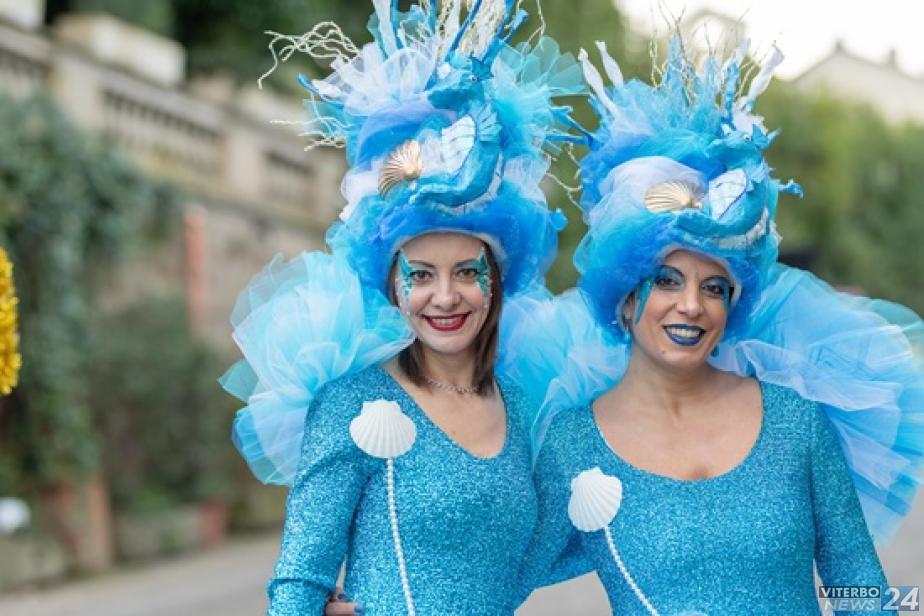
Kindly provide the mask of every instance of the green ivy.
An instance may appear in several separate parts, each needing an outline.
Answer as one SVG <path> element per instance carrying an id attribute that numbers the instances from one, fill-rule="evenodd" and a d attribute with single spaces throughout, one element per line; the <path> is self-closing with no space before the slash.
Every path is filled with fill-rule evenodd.
<path id="1" fill-rule="evenodd" d="M 98 335 L 92 350 L 90 399 L 105 442 L 104 466 L 115 506 L 120 511 L 151 511 L 176 503 L 229 496 L 232 465 L 236 454 L 227 433 L 238 404 L 216 385 L 215 378 L 222 370 L 224 362 L 207 346 L 189 331 L 186 307 L 181 299 L 162 298 L 148 301 L 113 315 L 99 315 L 96 320 Z"/>
<path id="2" fill-rule="evenodd" d="M 74 128 L 52 102 L 42 97 L 20 102 L 0 97 L 0 207 L 0 239 L 14 262 L 20 302 L 22 369 L 19 389 L 0 406 L 0 466 L 6 467 L 0 477 L 0 493 L 9 493 L 25 483 L 39 485 L 75 478 L 98 469 L 101 448 L 87 401 L 87 351 L 93 344 L 88 328 L 96 292 L 90 281 L 94 272 L 113 265 L 125 251 L 163 233 L 176 209 L 174 191 L 153 184 L 139 173 L 106 142 L 87 137 Z"/>

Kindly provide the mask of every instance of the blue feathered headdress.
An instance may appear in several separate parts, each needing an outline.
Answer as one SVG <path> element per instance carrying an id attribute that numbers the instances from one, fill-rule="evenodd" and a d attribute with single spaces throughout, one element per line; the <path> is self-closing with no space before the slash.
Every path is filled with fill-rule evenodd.
<path id="1" fill-rule="evenodd" d="M 301 37 L 276 37 L 290 41 L 282 56 L 301 50 L 317 58 L 333 59 L 331 75 L 324 79 L 299 79 L 308 92 L 306 132 L 313 145 L 345 146 L 349 170 L 341 185 L 347 204 L 337 224 L 328 231 L 327 242 L 334 252 L 345 257 L 367 285 L 382 289 L 393 256 L 404 241 L 428 231 L 456 231 L 478 236 L 490 245 L 501 267 L 506 291 L 516 292 L 543 275 L 554 258 L 558 231 L 566 224 L 562 212 L 550 212 L 538 185 L 549 169 L 546 152 L 555 150 L 557 141 L 569 140 L 569 108 L 553 106 L 552 97 L 579 93 L 583 88 L 580 68 L 570 55 L 562 55 L 553 40 L 541 38 L 536 45 L 511 46 L 508 41 L 526 19 L 526 13 L 514 10 L 515 0 L 476 0 L 466 13 L 463 0 L 413 4 L 407 12 L 398 11 L 396 0 L 373 0 L 375 11 L 368 26 L 375 40 L 359 49 L 332 24 L 324 24 Z"/>
<path id="2" fill-rule="evenodd" d="M 646 278 L 652 275 L 668 251 L 677 246 L 703 253 L 724 263 L 735 280 L 735 303 L 725 335 L 739 330 L 778 256 L 774 221 L 778 192 L 802 193 L 794 182 L 783 185 L 773 179 L 762 153 L 777 134 L 764 129 L 762 118 L 753 114 L 754 101 L 765 89 L 782 56 L 776 49 L 751 82 L 746 94 L 742 93 L 742 67 L 748 48 L 745 42 L 724 64 L 710 54 L 699 71 L 686 56 L 679 40 L 674 39 L 658 83 L 650 86 L 635 79 L 625 84 L 617 64 L 598 42 L 606 73 L 612 84 L 608 89 L 583 50 L 580 57 L 587 80 L 594 92 L 591 101 L 601 125 L 591 137 L 590 152 L 581 162 L 583 197 L 581 205 L 589 228 L 576 253 L 574 261 L 581 275 L 580 285 L 592 299 L 599 320 L 609 328 L 620 327 L 616 316 L 620 303 Z"/>

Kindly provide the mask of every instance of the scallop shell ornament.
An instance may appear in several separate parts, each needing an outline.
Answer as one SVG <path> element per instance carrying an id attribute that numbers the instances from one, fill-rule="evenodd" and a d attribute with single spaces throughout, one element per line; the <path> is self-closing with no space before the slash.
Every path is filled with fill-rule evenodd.
<path id="1" fill-rule="evenodd" d="M 644 201 L 646 208 L 653 213 L 657 213 L 681 211 L 685 209 L 702 209 L 702 203 L 703 193 L 699 188 L 688 182 L 676 180 L 668 180 L 652 186 L 645 194 Z"/>
<path id="2" fill-rule="evenodd" d="M 374 457 L 386 459 L 399 457 L 410 450 L 416 438 L 416 428 L 412 420 L 405 415 L 397 402 L 381 400 L 364 402 L 360 414 L 351 421 L 349 429 L 352 439 L 361 450 Z"/>
<path id="3" fill-rule="evenodd" d="M 420 144 L 414 140 L 409 140 L 398 146 L 387 158 L 381 168 L 379 175 L 378 189 L 381 196 L 386 197 L 390 190 L 399 183 L 414 180 L 421 176 L 423 169 Z"/>
<path id="4" fill-rule="evenodd" d="M 571 482 L 571 495 L 568 506 L 568 514 L 574 526 L 584 532 L 593 532 L 607 528 L 615 517 L 621 505 L 622 493 L 622 483 L 617 477 L 605 475 L 598 466 L 578 474 Z"/>

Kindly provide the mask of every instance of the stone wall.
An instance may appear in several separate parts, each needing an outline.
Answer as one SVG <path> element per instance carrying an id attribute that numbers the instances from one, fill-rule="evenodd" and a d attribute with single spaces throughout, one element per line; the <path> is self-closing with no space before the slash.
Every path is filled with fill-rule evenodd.
<path id="1" fill-rule="evenodd" d="M 231 352 L 227 320 L 239 289 L 278 251 L 290 257 L 305 249 L 322 248 L 324 232 L 340 210 L 339 180 L 345 168 L 341 150 L 304 151 L 296 128 L 271 125 L 271 119 L 298 120 L 302 113 L 299 101 L 281 98 L 257 89 L 255 83 L 238 88 L 223 78 L 191 82 L 185 77 L 185 51 L 176 43 L 107 16 L 91 14 L 65 15 L 49 30 L 34 16 L 43 14 L 42 0 L 0 0 L 0 91 L 21 99 L 42 92 L 50 95 L 78 127 L 112 141 L 153 178 L 174 183 L 187 197 L 183 226 L 163 245 L 130 261 L 112 279 L 103 298 L 104 307 L 115 309 L 150 294 L 187 293 L 197 326 L 220 348 Z"/>

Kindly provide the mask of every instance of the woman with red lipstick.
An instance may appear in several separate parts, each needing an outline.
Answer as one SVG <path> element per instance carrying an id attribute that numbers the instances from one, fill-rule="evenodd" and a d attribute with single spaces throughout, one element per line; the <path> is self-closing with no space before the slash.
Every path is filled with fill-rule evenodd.
<path id="1" fill-rule="evenodd" d="M 344 144 L 350 168 L 342 184 L 347 206 L 325 238 L 332 254 L 306 253 L 287 264 L 275 260 L 246 290 L 233 314 L 234 337 L 245 357 L 222 381 L 248 404 L 235 419 L 233 438 L 259 479 L 290 486 L 281 551 L 269 589 L 270 615 L 321 614 L 345 560 L 345 591 L 357 605 L 330 605 L 330 613 L 495 615 L 512 614 L 512 588 L 537 517 L 528 425 L 534 411 L 522 389 L 495 369 L 502 302 L 539 286 L 553 259 L 564 215 L 549 210 L 539 186 L 556 142 L 570 139 L 568 109 L 554 106 L 551 99 L 581 91 L 580 68 L 549 39 L 513 47 L 507 43 L 526 17 L 511 0 L 415 2 L 404 12 L 393 2 L 374 0 L 373 42 L 359 48 L 332 24 L 323 24 L 301 37 L 277 37 L 282 59 L 299 49 L 326 63 L 335 56 L 328 79 L 299 80 L 308 91 L 306 132 L 318 145 Z"/>
<path id="2" fill-rule="evenodd" d="M 761 151 L 773 140 L 751 109 L 781 57 L 775 54 L 755 75 L 746 94 L 739 82 L 748 49 L 744 45 L 730 58 L 708 57 L 699 71 L 675 40 L 656 86 L 623 81 L 615 62 L 602 48 L 610 89 L 584 53 L 581 57 L 601 123 L 581 164 L 587 233 L 576 253 L 580 289 L 550 301 L 523 300 L 516 309 L 523 319 L 509 336 L 521 345 L 542 339 L 544 374 L 524 374 L 520 384 L 549 382 L 536 432 L 542 441 L 535 468 L 540 521 L 521 576 L 521 598 L 546 581 L 560 554 L 581 552 L 598 572 L 615 613 L 644 614 L 820 613 L 813 569 L 827 586 L 880 587 L 887 583 L 872 540 L 886 540 L 909 507 L 924 464 L 924 322 L 903 307 L 839 294 L 810 274 L 777 264 L 778 236 L 773 222 L 779 192 L 799 192 L 795 185 L 775 181 Z"/>

